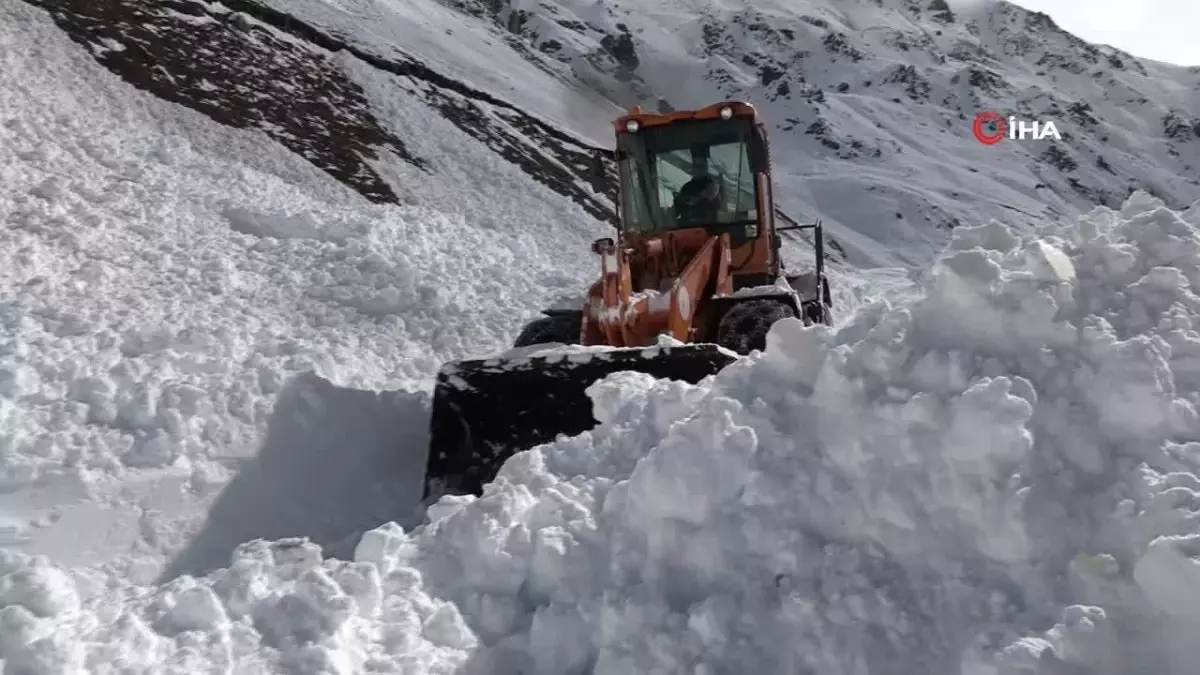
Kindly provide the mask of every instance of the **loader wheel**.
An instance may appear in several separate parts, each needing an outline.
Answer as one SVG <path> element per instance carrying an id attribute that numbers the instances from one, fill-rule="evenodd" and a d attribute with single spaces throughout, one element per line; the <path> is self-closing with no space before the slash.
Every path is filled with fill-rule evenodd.
<path id="1" fill-rule="evenodd" d="M 773 300 L 750 300 L 733 305 L 719 321 L 716 344 L 741 354 L 747 354 L 756 349 L 765 350 L 767 333 L 774 323 L 785 318 L 794 318 L 796 314 L 789 305 Z"/>
<path id="2" fill-rule="evenodd" d="M 574 316 L 547 316 L 535 320 L 526 325 L 514 342 L 514 347 L 524 347 L 533 345 L 551 343 L 578 344 L 581 330 L 581 319 Z"/>

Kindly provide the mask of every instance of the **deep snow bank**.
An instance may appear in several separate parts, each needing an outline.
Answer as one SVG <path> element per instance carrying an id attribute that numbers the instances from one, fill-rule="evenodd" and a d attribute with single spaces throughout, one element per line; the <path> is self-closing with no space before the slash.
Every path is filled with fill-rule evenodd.
<path id="1" fill-rule="evenodd" d="M 53 24 L 49 14 L 19 1 L 0 3 L 0 547 L 42 553 L 67 566 L 115 563 L 148 580 L 158 575 L 163 558 L 180 552 L 214 494 L 260 446 L 287 381 L 311 370 L 339 385 L 371 389 L 424 390 L 443 361 L 504 348 L 536 310 L 596 272 L 587 246 L 602 227 L 575 204 L 546 188 L 415 99 L 396 96 L 384 120 L 409 131 L 412 147 L 432 162 L 435 171 L 393 176 L 421 195 L 412 206 L 364 205 L 360 196 L 261 133 L 228 128 L 186 108 L 160 100 L 119 80 Z M 371 83 L 372 97 L 386 89 L 378 78 Z"/>
<path id="2" fill-rule="evenodd" d="M 239 664 L 238 672 L 569 673 L 1191 673 L 1200 655 L 1196 510 L 1200 505 L 1200 335 L 1200 208 L 1182 216 L 1139 193 L 1118 213 L 1098 209 L 1077 225 L 1048 229 L 1022 242 L 1002 224 L 959 229 L 934 274 L 912 302 L 868 305 L 839 331 L 781 323 L 764 355 L 741 361 L 698 387 L 618 373 L 593 389 L 602 426 L 591 432 L 515 456 L 482 498 L 445 498 L 431 510 L 432 524 L 408 535 L 392 524 L 364 535 L 352 562 L 322 561 L 317 547 L 297 540 L 244 544 L 230 567 L 200 579 L 182 577 L 155 589 L 6 555 L 0 563 L 0 658 L 29 672 L 207 672 Z"/>

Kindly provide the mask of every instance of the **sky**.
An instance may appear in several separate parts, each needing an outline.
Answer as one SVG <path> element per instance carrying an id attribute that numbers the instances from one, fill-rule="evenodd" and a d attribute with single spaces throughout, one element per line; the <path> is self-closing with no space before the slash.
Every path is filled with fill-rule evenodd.
<path id="1" fill-rule="evenodd" d="M 1200 31 L 1200 0 L 1009 0 L 1023 7 L 1049 14 L 1060 27 L 1090 42 L 1110 45 L 1124 50 L 1135 56 L 1187 66 L 1200 66 L 1200 40 L 1197 35 Z"/>

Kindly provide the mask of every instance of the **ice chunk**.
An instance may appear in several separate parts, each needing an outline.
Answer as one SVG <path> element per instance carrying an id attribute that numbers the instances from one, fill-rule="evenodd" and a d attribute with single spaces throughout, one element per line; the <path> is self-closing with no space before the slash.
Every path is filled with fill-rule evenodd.
<path id="1" fill-rule="evenodd" d="M 1058 248 L 1044 241 L 1034 241 L 1026 250 L 1029 268 L 1037 278 L 1044 281 L 1067 282 L 1072 282 L 1076 280 L 1076 274 L 1074 266 L 1069 257 Z"/>

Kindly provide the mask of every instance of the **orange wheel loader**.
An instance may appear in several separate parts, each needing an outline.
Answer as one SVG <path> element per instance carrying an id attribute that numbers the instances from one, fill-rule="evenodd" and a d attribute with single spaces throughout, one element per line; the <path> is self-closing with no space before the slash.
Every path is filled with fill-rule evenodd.
<path id="1" fill-rule="evenodd" d="M 617 237 L 597 239 L 591 249 L 600 259 L 600 274 L 580 308 L 548 310 L 521 330 L 514 347 L 560 344 L 609 347 L 572 353 L 539 353 L 456 362 L 442 367 L 435 384 L 425 485 L 425 498 L 445 493 L 480 493 L 511 454 L 554 439 L 559 434 L 578 434 L 596 425 L 586 387 L 611 373 L 626 370 L 696 383 L 753 350 L 763 348 L 770 325 L 785 317 L 797 317 L 808 323 L 830 323 L 831 301 L 823 264 L 823 237 L 820 223 L 777 227 L 766 128 L 751 104 L 729 100 L 697 110 L 659 114 L 642 113 L 639 107 L 615 121 L 619 221 Z M 788 275 L 780 258 L 781 230 L 813 229 L 814 266 L 806 274 Z M 674 346 L 659 346 L 661 334 L 674 338 Z M 594 171 L 604 174 L 603 158 L 596 155 Z"/>

